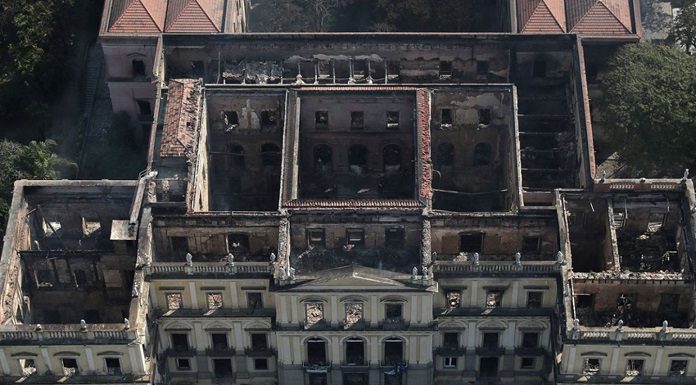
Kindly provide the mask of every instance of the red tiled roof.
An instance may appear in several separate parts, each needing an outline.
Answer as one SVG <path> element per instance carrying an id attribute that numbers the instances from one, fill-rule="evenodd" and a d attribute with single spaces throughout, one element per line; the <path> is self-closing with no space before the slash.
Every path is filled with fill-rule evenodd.
<path id="1" fill-rule="evenodd" d="M 612 35 L 631 34 L 633 29 L 632 25 L 631 8 L 630 0 L 567 0 L 568 28 L 569 32 L 600 36 L 605 35 Z"/>
<path id="2" fill-rule="evenodd" d="M 160 149 L 160 157 L 178 157 L 185 156 L 188 152 L 192 152 L 195 146 L 198 114 L 201 92 L 201 81 L 192 79 L 171 80 L 168 87 L 167 104 Z"/>
<path id="3" fill-rule="evenodd" d="M 361 208 L 383 207 L 392 208 L 414 208 L 423 206 L 417 200 L 399 200 L 377 199 L 352 199 L 340 200 L 318 199 L 298 199 L 285 202 L 283 206 L 293 208 L 311 208 L 334 207 Z"/>
<path id="4" fill-rule="evenodd" d="M 518 3 L 518 22 L 520 33 L 564 33 L 566 28 L 565 7 L 565 0 L 520 0 Z"/>
<path id="5" fill-rule="evenodd" d="M 127 33 L 131 34 L 148 33 L 158 33 L 163 31 L 166 8 L 166 1 L 162 0 L 113 0 L 110 21 L 108 31 L 114 33 Z"/>
<path id="6" fill-rule="evenodd" d="M 224 2 L 219 0 L 169 0 L 169 6 L 167 12 L 165 31 L 168 32 L 222 32 L 222 23 Z"/>

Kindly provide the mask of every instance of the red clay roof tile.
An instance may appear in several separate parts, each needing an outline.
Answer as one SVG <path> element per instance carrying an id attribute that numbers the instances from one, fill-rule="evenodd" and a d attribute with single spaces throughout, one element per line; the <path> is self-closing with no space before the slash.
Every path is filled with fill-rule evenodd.
<path id="1" fill-rule="evenodd" d="M 167 12 L 165 31 L 168 32 L 222 32 L 222 21 L 224 2 L 217 0 L 169 0 L 169 6 Z"/>
<path id="2" fill-rule="evenodd" d="M 565 0 L 520 0 L 518 4 L 518 19 L 519 29 L 521 33 L 564 33 L 566 28 L 565 7 Z"/>
<path id="3" fill-rule="evenodd" d="M 108 32 L 115 33 L 142 34 L 142 33 L 153 34 L 159 33 L 163 31 L 166 8 L 166 2 L 161 0 L 113 0 Z"/>
<path id="4" fill-rule="evenodd" d="M 570 0 L 567 3 L 568 25 L 569 32 L 598 36 L 631 34 L 633 30 L 631 11 L 631 0 Z"/>
<path id="5" fill-rule="evenodd" d="M 197 123 L 201 93 L 201 81 L 192 79 L 182 79 L 169 81 L 166 111 L 161 141 L 160 152 L 160 157 L 180 157 L 185 156 L 188 152 L 192 152 L 196 144 L 196 133 Z"/>

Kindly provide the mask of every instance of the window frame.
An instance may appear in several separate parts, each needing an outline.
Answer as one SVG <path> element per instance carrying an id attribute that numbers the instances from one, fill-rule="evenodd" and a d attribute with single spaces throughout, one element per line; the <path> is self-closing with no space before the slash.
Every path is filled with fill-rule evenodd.
<path id="1" fill-rule="evenodd" d="M 456 369 L 458 361 L 456 356 L 446 356 L 444 357 L 443 358 L 443 368 L 448 369 Z"/>

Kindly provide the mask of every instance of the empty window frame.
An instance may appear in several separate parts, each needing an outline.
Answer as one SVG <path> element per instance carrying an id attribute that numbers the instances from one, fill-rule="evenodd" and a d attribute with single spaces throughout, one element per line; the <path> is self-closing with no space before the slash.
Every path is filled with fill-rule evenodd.
<path id="1" fill-rule="evenodd" d="M 108 375 L 121 375 L 122 373 L 121 369 L 120 360 L 119 358 L 106 358 L 104 359 L 105 363 L 106 371 Z"/>
<path id="2" fill-rule="evenodd" d="M 533 357 L 523 357 L 521 358 L 520 369 L 523 370 L 531 370 L 536 368 L 536 359 Z"/>
<path id="3" fill-rule="evenodd" d="M 671 360 L 670 363 L 669 375 L 675 377 L 681 377 L 686 375 L 688 367 L 688 360 L 684 360 L 678 359 L 680 360 Z"/>
<path id="4" fill-rule="evenodd" d="M 578 309 L 592 309 L 594 304 L 594 294 L 576 294 L 575 299 L 575 307 Z"/>
<path id="5" fill-rule="evenodd" d="M 264 143 L 261 148 L 261 152 L 262 162 L 263 166 L 279 166 L 281 162 L 281 151 L 279 146 L 273 143 Z"/>
<path id="6" fill-rule="evenodd" d="M 461 291 L 457 290 L 451 290 L 446 292 L 446 298 L 447 304 L 449 308 L 456 308 L 460 307 L 461 303 Z"/>
<path id="7" fill-rule="evenodd" d="M 324 229 L 313 228 L 315 229 L 307 229 L 307 242 L 309 247 L 319 247 L 323 248 L 326 246 L 325 239 L 325 233 Z"/>
<path id="8" fill-rule="evenodd" d="M 499 348 L 499 333 L 497 332 L 484 332 L 482 338 L 482 347 L 487 348 L 495 349 Z"/>
<path id="9" fill-rule="evenodd" d="M 679 294 L 670 294 L 662 293 L 660 296 L 660 301 L 658 307 L 658 312 L 663 313 L 674 313 L 678 311 L 679 299 Z"/>
<path id="10" fill-rule="evenodd" d="M 311 302 L 305 304 L 305 318 L 307 326 L 311 326 L 316 324 L 324 320 L 324 308 L 323 303 L 317 302 Z"/>
<path id="11" fill-rule="evenodd" d="M 646 362 L 642 359 L 628 359 L 627 362 L 625 375 L 628 376 L 640 376 L 642 373 L 644 366 L 644 362 Z"/>
<path id="12" fill-rule="evenodd" d="M 597 358 L 585 358 L 583 362 L 583 374 L 586 375 L 594 375 L 600 372 L 601 366 L 601 359 Z"/>
<path id="13" fill-rule="evenodd" d="M 63 375 L 68 376 L 78 375 L 79 371 L 78 366 L 77 359 L 73 358 L 63 358 L 61 360 L 63 371 Z"/>
<path id="14" fill-rule="evenodd" d="M 246 293 L 247 303 L 247 307 L 251 309 L 260 309 L 264 307 L 263 302 L 263 293 L 261 292 L 248 292 Z"/>
<path id="15" fill-rule="evenodd" d="M 181 292 L 176 292 L 172 293 L 166 293 L 167 310 L 176 310 L 181 309 L 183 305 L 182 294 Z"/>
<path id="16" fill-rule="evenodd" d="M 132 71 L 133 77 L 144 77 L 145 75 L 146 69 L 145 64 L 143 60 L 136 59 L 132 59 Z"/>
<path id="17" fill-rule="evenodd" d="M 401 148 L 397 145 L 391 144 L 383 147 L 383 166 L 386 171 L 389 168 L 393 170 L 395 166 L 396 167 L 400 166 L 401 162 Z"/>
<path id="18" fill-rule="evenodd" d="M 488 126 L 491 122 L 491 110 L 489 109 L 480 109 L 478 110 L 479 124 L 481 125 Z"/>
<path id="19" fill-rule="evenodd" d="M 365 243 L 365 233 L 363 229 L 346 229 L 346 243 L 353 247 L 363 247 Z"/>
<path id="20" fill-rule="evenodd" d="M 251 333 L 250 337 L 251 341 L 251 346 L 252 350 L 257 351 L 262 351 L 268 349 L 268 337 L 266 333 Z"/>
<path id="21" fill-rule="evenodd" d="M 223 120 L 225 124 L 226 127 L 231 128 L 236 128 L 239 124 L 239 119 L 237 111 L 224 111 L 222 115 L 223 115 Z"/>
<path id="22" fill-rule="evenodd" d="M 18 360 L 22 375 L 23 376 L 29 376 L 35 373 L 36 373 L 36 365 L 34 359 L 20 359 Z"/>
<path id="23" fill-rule="evenodd" d="M 328 111 L 316 111 L 315 114 L 315 129 L 320 130 L 326 130 L 328 129 L 329 119 L 329 115 Z"/>
<path id="24" fill-rule="evenodd" d="M 391 320 L 398 320 L 402 319 L 403 315 L 403 304 L 399 303 L 388 303 L 386 304 L 385 305 L 385 318 Z"/>
<path id="25" fill-rule="evenodd" d="M 404 346 L 404 342 L 400 339 L 395 337 L 391 337 L 384 340 L 384 362 L 388 365 L 395 365 L 403 361 Z"/>
<path id="26" fill-rule="evenodd" d="M 214 310 L 221 309 L 223 306 L 223 294 L 220 292 L 210 292 L 212 293 L 207 293 L 207 304 L 208 310 Z"/>
<path id="27" fill-rule="evenodd" d="M 441 109 L 440 114 L 440 122 L 442 126 L 451 126 L 453 123 L 453 119 L 452 110 L 450 109 Z"/>
<path id="28" fill-rule="evenodd" d="M 231 159 L 232 166 L 239 168 L 244 168 L 245 164 L 245 152 L 244 147 L 239 144 L 235 143 L 228 143 L 226 146 L 226 150 Z"/>
<path id="29" fill-rule="evenodd" d="M 362 111 L 354 111 L 352 112 L 351 113 L 351 124 L 350 128 L 352 129 L 359 130 L 364 129 L 364 112 Z"/>
<path id="30" fill-rule="evenodd" d="M 176 366 L 177 370 L 184 371 L 188 371 L 192 369 L 191 367 L 190 360 L 185 358 L 177 358 L 176 361 Z"/>
<path id="31" fill-rule="evenodd" d="M 73 272 L 75 283 L 77 287 L 83 287 L 88 285 L 88 283 L 87 276 L 85 271 L 80 269 L 77 269 L 73 271 Z"/>
<path id="32" fill-rule="evenodd" d="M 213 359 L 213 371 L 215 378 L 227 378 L 232 376 L 232 363 L 231 359 Z"/>
<path id="33" fill-rule="evenodd" d="M 186 237 L 174 236 L 170 238 L 171 240 L 171 246 L 172 254 L 176 256 L 184 256 L 188 251 L 188 241 Z"/>
<path id="34" fill-rule="evenodd" d="M 522 336 L 522 347 L 525 348 L 537 348 L 539 344 L 539 333 L 537 332 L 524 332 Z"/>
<path id="35" fill-rule="evenodd" d="M 183 333 L 171 333 L 171 341 L 172 349 L 176 351 L 188 351 L 189 349 L 188 338 L 187 334 Z"/>
<path id="36" fill-rule="evenodd" d="M 436 163 L 436 167 L 437 167 L 441 170 L 443 166 L 452 166 L 454 162 L 454 147 L 451 143 L 445 142 L 441 143 L 437 146 Z"/>
<path id="37" fill-rule="evenodd" d="M 457 366 L 457 357 L 443 357 L 443 367 L 449 369 L 458 367 Z"/>
<path id="38" fill-rule="evenodd" d="M 522 238 L 521 253 L 527 255 L 539 255 L 541 246 L 541 241 L 540 237 L 536 236 L 526 236 Z"/>
<path id="39" fill-rule="evenodd" d="M 268 363 L 268 359 L 264 358 L 255 358 L 254 361 L 254 370 L 268 370 L 269 368 Z"/>
<path id="40" fill-rule="evenodd" d="M 502 301 L 503 291 L 501 290 L 490 290 L 486 292 L 485 304 L 487 308 L 496 308 L 501 306 Z"/>
<path id="41" fill-rule="evenodd" d="M 400 228 L 389 228 L 385 230 L 385 247 L 393 249 L 399 249 L 404 247 L 405 240 L 405 236 L 404 229 Z"/>
<path id="42" fill-rule="evenodd" d="M 226 333 L 212 333 L 211 336 L 212 347 L 213 349 L 218 351 L 227 350 L 229 347 L 227 335 Z"/>
<path id="43" fill-rule="evenodd" d="M 531 292 L 527 292 L 527 294 L 526 307 L 534 309 L 541 308 L 543 303 L 543 292 L 537 291 L 529 291 Z"/>
<path id="44" fill-rule="evenodd" d="M 483 357 L 480 359 L 479 376 L 485 378 L 489 377 L 498 377 L 499 357 Z"/>
<path id="45" fill-rule="evenodd" d="M 386 114 L 386 129 L 391 130 L 397 130 L 399 129 L 399 125 L 400 115 L 399 111 L 388 111 Z"/>
<path id="46" fill-rule="evenodd" d="M 451 78 L 452 74 L 452 62 L 450 61 L 440 61 L 439 66 L 439 77 L 442 79 L 447 79 Z"/>
<path id="47" fill-rule="evenodd" d="M 448 348 L 458 348 L 459 346 L 459 333 L 455 332 L 445 332 L 447 333 L 443 333 L 443 347 Z"/>
<path id="48" fill-rule="evenodd" d="M 491 164 L 492 156 L 492 146 L 487 143 L 477 143 L 474 149 L 474 153 L 473 166 L 486 166 Z"/>
<path id="49" fill-rule="evenodd" d="M 260 114 L 260 124 L 262 128 L 273 128 L 277 126 L 278 122 L 278 114 L 276 110 L 263 110 Z"/>
<path id="50" fill-rule="evenodd" d="M 364 304 L 359 302 L 352 303 L 346 303 L 344 307 L 345 307 L 345 326 L 352 326 L 358 323 L 363 320 L 364 314 Z"/>

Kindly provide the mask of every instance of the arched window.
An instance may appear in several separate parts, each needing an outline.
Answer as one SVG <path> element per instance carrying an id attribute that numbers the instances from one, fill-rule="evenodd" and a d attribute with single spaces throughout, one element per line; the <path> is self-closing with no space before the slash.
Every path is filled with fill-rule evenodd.
<path id="1" fill-rule="evenodd" d="M 401 163 L 401 148 L 397 145 L 392 144 L 384 147 L 383 150 L 383 164 L 385 168 L 392 166 L 399 166 Z"/>
<path id="2" fill-rule="evenodd" d="M 474 166 L 478 166 L 489 165 L 491 161 L 492 153 L 492 148 L 490 144 L 486 143 L 478 143 L 474 149 Z"/>
<path id="3" fill-rule="evenodd" d="M 322 366 L 327 364 L 326 352 L 327 352 L 326 342 L 323 338 L 313 337 L 306 340 L 307 361 L 311 365 L 322 365 Z"/>
<path id="4" fill-rule="evenodd" d="M 364 146 L 360 145 L 352 145 L 349 149 L 349 165 L 354 166 L 365 166 L 367 163 L 368 151 Z"/>
<path id="5" fill-rule="evenodd" d="M 365 358 L 365 342 L 362 338 L 356 337 L 350 337 L 345 340 L 345 360 L 346 364 L 351 365 L 364 366 L 366 361 Z"/>
<path id="6" fill-rule="evenodd" d="M 320 145 L 315 147 L 313 155 L 314 167 L 315 171 L 331 171 L 333 164 L 333 155 L 332 148 L 327 145 Z"/>
<path id="7" fill-rule="evenodd" d="M 227 152 L 231 157 L 233 166 L 244 167 L 245 165 L 245 160 L 244 149 L 241 145 L 234 143 L 227 143 Z"/>
<path id="8" fill-rule="evenodd" d="M 281 156 L 280 148 L 276 144 L 272 143 L 267 143 L 262 145 L 261 149 L 262 155 L 262 164 L 265 166 L 276 166 L 280 164 L 280 154 Z"/>
<path id="9" fill-rule="evenodd" d="M 388 365 L 396 365 L 404 361 L 404 343 L 402 339 L 395 337 L 389 337 L 384 340 L 384 351 L 383 349 L 384 357 L 384 362 Z"/>
<path id="10" fill-rule="evenodd" d="M 437 167 L 444 166 L 452 166 L 454 162 L 454 147 L 451 143 L 445 142 L 438 145 L 437 150 L 436 157 Z"/>

